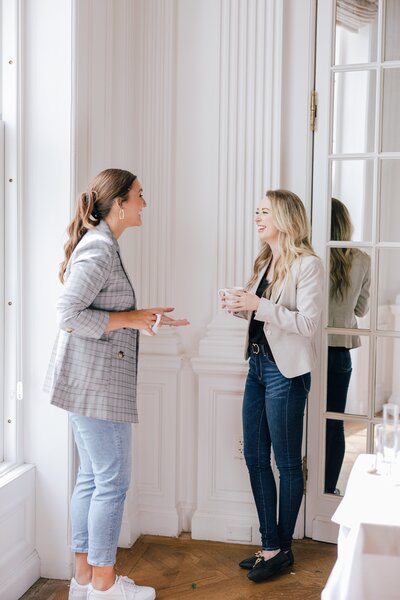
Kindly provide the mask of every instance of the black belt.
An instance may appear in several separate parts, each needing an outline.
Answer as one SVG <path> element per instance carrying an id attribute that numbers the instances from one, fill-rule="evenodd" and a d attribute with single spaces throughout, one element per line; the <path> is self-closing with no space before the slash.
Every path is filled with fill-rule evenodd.
<path id="1" fill-rule="evenodd" d="M 261 354 L 268 357 L 271 360 L 275 362 L 272 352 L 269 345 L 265 344 L 251 343 L 249 345 L 249 353 L 252 354 L 256 355 Z"/>

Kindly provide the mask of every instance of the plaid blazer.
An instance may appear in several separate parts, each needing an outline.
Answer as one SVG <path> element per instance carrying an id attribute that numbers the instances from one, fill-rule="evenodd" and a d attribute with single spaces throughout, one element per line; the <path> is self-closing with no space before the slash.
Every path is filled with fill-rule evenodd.
<path id="1" fill-rule="evenodd" d="M 63 291 L 57 303 L 57 316 L 60 329 L 53 350 L 46 378 L 44 389 L 51 393 L 51 403 L 71 412 L 100 419 L 127 422 L 138 422 L 136 399 L 138 349 L 139 330 L 124 328 L 109 332 L 105 332 L 110 312 L 131 310 L 137 308 L 134 290 L 120 258 L 119 247 L 106 222 L 102 220 L 97 227 L 88 231 L 78 243 L 71 256 L 66 269 Z"/>

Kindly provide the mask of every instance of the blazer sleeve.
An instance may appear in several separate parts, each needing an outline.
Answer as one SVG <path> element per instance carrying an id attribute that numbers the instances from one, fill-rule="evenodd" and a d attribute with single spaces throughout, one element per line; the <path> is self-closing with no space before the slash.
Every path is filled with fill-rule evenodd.
<path id="1" fill-rule="evenodd" d="M 71 258 L 71 265 L 68 277 L 64 284 L 64 289 L 57 303 L 57 315 L 59 327 L 69 333 L 92 338 L 99 339 L 104 333 L 109 320 L 109 315 L 108 311 L 91 308 L 93 302 L 105 285 L 110 275 L 113 263 L 113 248 L 106 243 L 93 240 L 94 241 L 77 246 Z"/>
<path id="2" fill-rule="evenodd" d="M 369 256 L 367 254 L 367 262 L 366 269 L 363 280 L 360 292 L 354 311 L 357 317 L 361 317 L 365 316 L 369 309 L 370 288 L 371 282 L 371 261 Z"/>
<path id="3" fill-rule="evenodd" d="M 265 298 L 261 298 L 258 309 L 255 315 L 255 319 L 269 323 L 274 325 L 288 333 L 295 333 L 307 337 L 312 337 L 316 331 L 318 327 L 323 305 L 323 267 L 320 259 L 315 257 L 313 260 L 301 260 L 296 292 L 296 309 L 292 310 L 284 306 Z M 286 285 L 290 285 L 289 281 Z"/>

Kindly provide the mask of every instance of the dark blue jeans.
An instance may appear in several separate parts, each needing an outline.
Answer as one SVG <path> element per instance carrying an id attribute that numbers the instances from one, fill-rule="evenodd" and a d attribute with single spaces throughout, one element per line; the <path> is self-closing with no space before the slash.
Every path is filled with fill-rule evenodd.
<path id="1" fill-rule="evenodd" d="M 328 347 L 328 370 L 327 393 L 327 411 L 344 413 L 346 404 L 347 396 L 352 370 L 352 363 L 349 349 Z M 325 480 L 325 493 L 334 493 L 341 469 L 345 453 L 345 446 L 344 423 L 340 420 L 328 419 L 326 425 Z"/>
<path id="2" fill-rule="evenodd" d="M 303 480 L 301 447 L 302 443 L 304 409 L 312 378 L 309 373 L 290 379 L 283 376 L 273 361 L 261 353 L 256 355 L 252 354 L 249 361 L 249 371 L 246 382 L 243 407 L 244 454 L 249 473 L 252 490 L 259 518 L 262 547 L 266 550 L 282 549 L 287 551 L 291 546 L 292 538 L 303 495 Z M 271 445 L 280 477 L 279 492 L 279 518 L 277 518 L 277 491 L 271 464 Z"/>

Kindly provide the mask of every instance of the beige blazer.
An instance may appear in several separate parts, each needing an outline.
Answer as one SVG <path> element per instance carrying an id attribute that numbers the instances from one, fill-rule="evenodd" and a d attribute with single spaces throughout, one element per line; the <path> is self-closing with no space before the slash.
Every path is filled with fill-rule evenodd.
<path id="1" fill-rule="evenodd" d="M 354 256 L 350 273 L 351 283 L 344 296 L 343 300 L 339 300 L 335 297 L 329 299 L 329 309 L 328 324 L 330 327 L 354 329 L 358 328 L 357 317 L 362 317 L 366 315 L 369 309 L 369 304 L 371 277 L 371 260 L 369 255 L 363 252 L 357 251 Z M 332 347 L 345 347 L 349 349 L 360 347 L 361 343 L 360 337 L 356 335 L 340 334 L 330 334 L 328 337 L 328 345 Z"/>
<path id="2" fill-rule="evenodd" d="M 314 256 L 305 256 L 295 260 L 291 268 L 290 276 L 286 277 L 274 301 L 262 297 L 254 319 L 264 322 L 264 332 L 269 344 L 278 368 L 285 377 L 292 378 L 309 372 L 314 368 L 316 361 L 316 352 L 314 339 L 320 320 L 323 304 L 323 283 L 324 279 L 323 266 L 320 259 Z M 257 281 L 249 291 L 255 293 L 265 270 L 262 270 Z M 245 351 L 245 357 L 248 358 L 248 346 L 249 340 L 247 332 Z M 247 317 L 250 322 L 252 312 L 248 311 Z"/>

